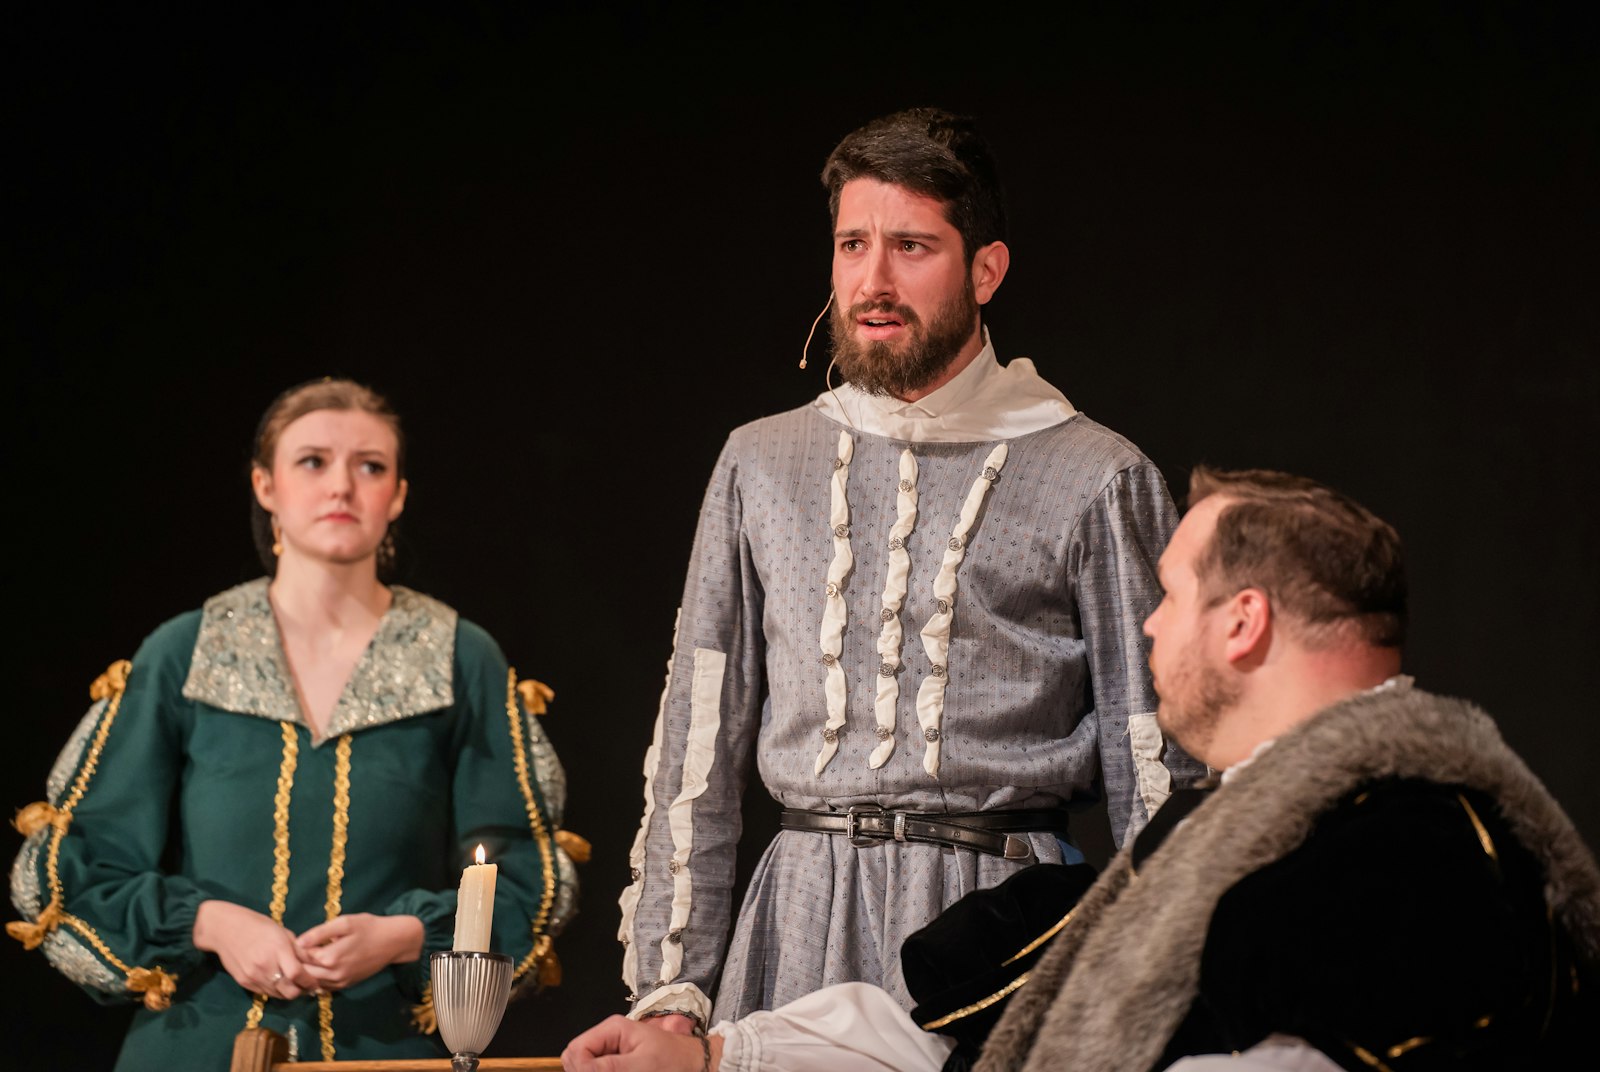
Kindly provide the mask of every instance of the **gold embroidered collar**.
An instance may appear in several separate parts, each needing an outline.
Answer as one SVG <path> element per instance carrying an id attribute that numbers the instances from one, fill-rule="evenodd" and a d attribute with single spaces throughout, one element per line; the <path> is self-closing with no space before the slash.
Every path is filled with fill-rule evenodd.
<path id="1" fill-rule="evenodd" d="M 392 586 L 393 600 L 367 649 L 363 652 L 330 717 L 327 738 L 449 706 L 453 701 L 452 672 L 457 615 L 450 606 L 399 585 Z M 268 579 L 262 577 L 219 594 L 206 601 L 183 696 L 228 711 L 306 725 L 288 669 L 268 592 Z"/>

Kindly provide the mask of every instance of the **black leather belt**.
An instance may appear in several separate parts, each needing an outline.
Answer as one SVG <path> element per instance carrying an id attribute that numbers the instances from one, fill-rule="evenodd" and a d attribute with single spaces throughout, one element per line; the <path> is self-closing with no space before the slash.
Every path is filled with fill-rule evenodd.
<path id="1" fill-rule="evenodd" d="M 1017 833 L 1044 832 L 1066 834 L 1069 814 L 1063 809 L 1019 809 L 964 813 L 922 813 L 886 809 L 877 805 L 853 805 L 845 812 L 819 812 L 785 809 L 779 818 L 782 829 L 844 834 L 857 847 L 883 841 L 921 842 L 967 848 L 1013 860 L 1025 860 L 1032 856 L 1031 844 Z"/>

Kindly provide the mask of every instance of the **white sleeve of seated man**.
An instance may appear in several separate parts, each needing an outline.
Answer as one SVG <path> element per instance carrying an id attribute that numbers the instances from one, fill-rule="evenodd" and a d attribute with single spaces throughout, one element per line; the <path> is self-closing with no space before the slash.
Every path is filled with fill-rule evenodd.
<path id="1" fill-rule="evenodd" d="M 1296 1037 L 1275 1034 L 1242 1053 L 1194 1056 L 1181 1059 L 1170 1066 L 1167 1072 L 1341 1072 L 1341 1066 L 1303 1040 Z"/>
<path id="2" fill-rule="evenodd" d="M 953 1040 L 919 1029 L 901 1006 L 882 989 L 869 984 L 854 982 L 826 987 L 773 1010 L 753 1013 L 739 1020 L 719 1022 L 711 1031 L 725 1038 L 720 1067 L 723 1072 L 755 1072 L 760 1069 L 782 1068 L 787 1072 L 883 1072 L 890 1069 L 912 1072 L 938 1072 L 954 1045 Z"/>

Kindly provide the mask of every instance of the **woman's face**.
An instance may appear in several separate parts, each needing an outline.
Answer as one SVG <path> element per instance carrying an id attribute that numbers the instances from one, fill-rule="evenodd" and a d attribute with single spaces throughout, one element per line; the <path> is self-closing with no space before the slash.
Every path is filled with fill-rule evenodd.
<path id="1" fill-rule="evenodd" d="M 396 474 L 397 438 L 385 420 L 360 410 L 318 410 L 299 417 L 284 428 L 277 443 L 270 473 L 258 467 L 252 471 L 252 483 L 260 505 L 275 516 L 280 530 L 284 558 L 292 555 L 337 564 L 353 563 L 373 557 L 389 526 L 402 513 L 407 487 Z"/>

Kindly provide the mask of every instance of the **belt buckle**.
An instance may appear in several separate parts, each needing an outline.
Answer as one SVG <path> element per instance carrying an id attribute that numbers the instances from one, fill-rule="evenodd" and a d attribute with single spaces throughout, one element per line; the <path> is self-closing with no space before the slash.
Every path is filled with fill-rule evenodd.
<path id="1" fill-rule="evenodd" d="M 880 839 L 869 835 L 862 835 L 859 831 L 860 817 L 883 817 L 886 811 L 881 805 L 871 804 L 853 804 L 847 809 L 846 816 L 847 823 L 846 832 L 847 839 L 853 846 L 860 847 L 870 846 Z"/>
<path id="2" fill-rule="evenodd" d="M 1027 838 L 1008 833 L 1004 835 L 1004 847 L 1001 856 L 1007 860 L 1021 861 L 1030 859 L 1033 855 L 1032 847 Z"/>

